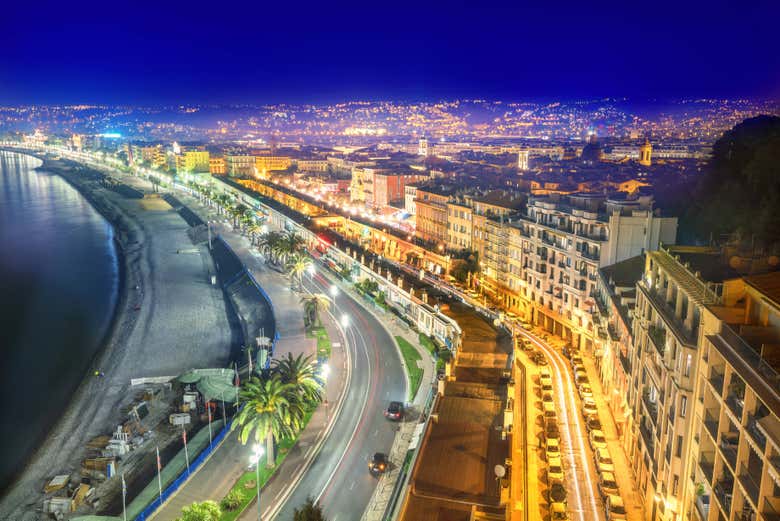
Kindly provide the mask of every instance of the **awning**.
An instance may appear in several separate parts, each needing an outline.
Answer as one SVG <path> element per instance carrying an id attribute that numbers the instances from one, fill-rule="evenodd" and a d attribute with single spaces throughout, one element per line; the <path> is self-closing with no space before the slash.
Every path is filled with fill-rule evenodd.
<path id="1" fill-rule="evenodd" d="M 195 384 L 196 388 L 203 396 L 206 401 L 217 400 L 232 403 L 236 402 L 237 392 L 235 385 L 235 374 L 232 369 L 222 368 L 220 369 L 195 369 L 181 375 L 178 379 L 181 383 L 190 384 Z"/>

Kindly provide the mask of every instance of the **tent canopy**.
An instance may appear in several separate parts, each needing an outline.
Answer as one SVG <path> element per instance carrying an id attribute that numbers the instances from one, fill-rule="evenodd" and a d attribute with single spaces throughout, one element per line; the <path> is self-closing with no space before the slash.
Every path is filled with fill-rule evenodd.
<path id="1" fill-rule="evenodd" d="M 194 384 L 197 389 L 204 397 L 206 401 L 216 400 L 231 403 L 235 403 L 237 396 L 237 389 L 234 385 L 235 372 L 231 369 L 222 368 L 218 369 L 194 369 L 178 377 L 178 379 L 181 383 L 188 384 Z"/>

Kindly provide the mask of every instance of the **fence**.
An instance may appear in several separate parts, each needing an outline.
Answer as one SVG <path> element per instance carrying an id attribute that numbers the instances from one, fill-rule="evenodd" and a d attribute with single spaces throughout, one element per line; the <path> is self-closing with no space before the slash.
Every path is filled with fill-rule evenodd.
<path id="1" fill-rule="evenodd" d="M 184 450 L 180 451 L 161 471 L 162 480 L 165 485 L 161 496 L 159 493 L 157 475 L 138 496 L 128 506 L 128 519 L 133 519 L 137 521 L 144 521 L 151 518 L 157 509 L 165 503 L 204 463 L 229 433 L 231 422 L 228 422 L 194 459 L 190 462 L 189 469 L 185 465 L 183 469 L 179 471 L 177 462 L 184 459 Z M 187 446 L 192 447 L 198 436 L 208 437 L 208 427 L 200 430 Z M 172 479 L 166 475 L 176 471 L 180 472 Z M 166 472 L 171 466 L 175 467 L 172 471 Z M 154 496 L 150 503 L 147 498 Z M 134 513 L 140 509 L 140 513 Z M 218 421 L 213 423 L 222 423 Z"/>

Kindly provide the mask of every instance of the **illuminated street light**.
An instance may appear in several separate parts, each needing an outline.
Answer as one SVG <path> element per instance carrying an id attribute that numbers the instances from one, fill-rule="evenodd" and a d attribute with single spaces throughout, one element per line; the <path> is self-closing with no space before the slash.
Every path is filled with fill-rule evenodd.
<path id="1" fill-rule="evenodd" d="M 324 363 L 321 367 L 321 375 L 323 379 L 323 380 L 327 380 L 331 370 L 328 363 Z"/>
<path id="2" fill-rule="evenodd" d="M 256 468 L 256 478 L 257 500 L 257 509 L 258 521 L 262 521 L 261 518 L 260 483 L 260 476 L 259 472 L 260 464 L 260 460 L 264 454 L 264 448 L 259 444 L 253 444 L 253 452 L 250 458 L 250 462 L 254 464 Z"/>
<path id="3" fill-rule="evenodd" d="M 350 320 L 348 315 L 344 314 L 341 317 L 340 322 L 341 326 L 345 328 L 348 327 Z"/>
<path id="4" fill-rule="evenodd" d="M 338 295 L 339 291 L 338 287 L 336 285 L 332 285 L 329 289 L 330 296 L 335 298 Z"/>

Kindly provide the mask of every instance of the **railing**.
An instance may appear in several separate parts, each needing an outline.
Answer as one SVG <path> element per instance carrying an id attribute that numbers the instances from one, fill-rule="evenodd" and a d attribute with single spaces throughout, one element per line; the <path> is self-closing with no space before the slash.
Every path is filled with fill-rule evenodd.
<path id="1" fill-rule="evenodd" d="M 741 337 L 732 329 L 728 325 L 724 324 L 721 329 L 720 335 L 727 344 L 743 359 L 745 363 L 756 371 L 780 398 L 780 374 L 765 360 Z"/>
<path id="2" fill-rule="evenodd" d="M 754 416 L 752 414 L 748 414 L 747 419 L 747 429 L 746 429 L 755 442 L 758 444 L 761 450 L 765 449 L 766 442 L 766 438 L 764 434 L 759 430 L 757 423 L 758 419 Z"/>
<path id="3" fill-rule="evenodd" d="M 712 481 L 714 470 L 714 453 L 701 453 L 699 461 L 699 466 L 706 479 L 708 483 Z"/>
<path id="4" fill-rule="evenodd" d="M 618 348 L 619 359 L 626 375 L 630 375 L 632 371 L 631 370 L 631 363 L 628 357 L 624 355 L 622 350 Z"/>
<path id="5" fill-rule="evenodd" d="M 723 374 L 717 371 L 713 370 L 711 375 L 708 379 L 709 381 L 717 392 L 718 395 L 722 395 L 724 382 L 724 378 Z"/>
<path id="6" fill-rule="evenodd" d="M 665 324 L 667 324 L 672 328 L 675 335 L 683 339 L 688 345 L 695 345 L 696 341 L 695 335 L 685 327 L 684 323 L 675 315 L 675 311 L 665 299 L 654 291 L 648 288 L 645 281 L 640 281 L 637 285 L 660 314 Z"/>
<path id="7" fill-rule="evenodd" d="M 742 415 L 744 408 L 744 399 L 730 392 L 726 399 L 726 403 L 737 418 L 741 421 Z"/>
<path id="8" fill-rule="evenodd" d="M 657 351 L 662 358 L 665 353 L 665 346 L 666 332 L 663 328 L 652 325 L 648 326 L 648 335 Z"/>
<path id="9" fill-rule="evenodd" d="M 740 482 L 746 491 L 748 495 L 752 500 L 754 504 L 758 503 L 760 487 L 752 477 L 753 474 L 747 466 L 743 464 L 740 467 L 740 471 L 739 478 Z M 754 474 L 760 475 L 760 473 L 756 473 Z"/>
<path id="10" fill-rule="evenodd" d="M 643 393 L 642 400 L 650 416 L 651 421 L 655 425 L 657 421 L 657 402 L 651 401 L 648 393 Z"/>
<path id="11" fill-rule="evenodd" d="M 721 503 L 726 514 L 725 516 L 728 520 L 730 512 L 733 489 L 733 482 L 729 479 L 722 479 L 717 481 L 713 488 L 714 495 Z"/>
<path id="12" fill-rule="evenodd" d="M 761 517 L 766 521 L 780 521 L 780 513 L 772 505 L 772 499 L 774 498 L 765 497 L 764 505 L 763 509 L 761 513 Z"/>
<path id="13" fill-rule="evenodd" d="M 704 418 L 704 425 L 707 430 L 711 435 L 714 440 L 717 440 L 718 429 L 719 423 L 719 419 L 713 416 L 706 410 Z"/>
<path id="14" fill-rule="evenodd" d="M 720 448 L 722 453 L 724 457 L 730 464 L 732 469 L 736 469 L 737 453 L 736 448 L 732 445 L 726 444 L 721 440 Z"/>
<path id="15" fill-rule="evenodd" d="M 641 421 L 639 430 L 641 435 L 643 439 L 648 452 L 653 460 L 654 457 L 654 450 L 655 446 L 653 433 L 650 430 L 645 424 L 645 423 Z"/>

